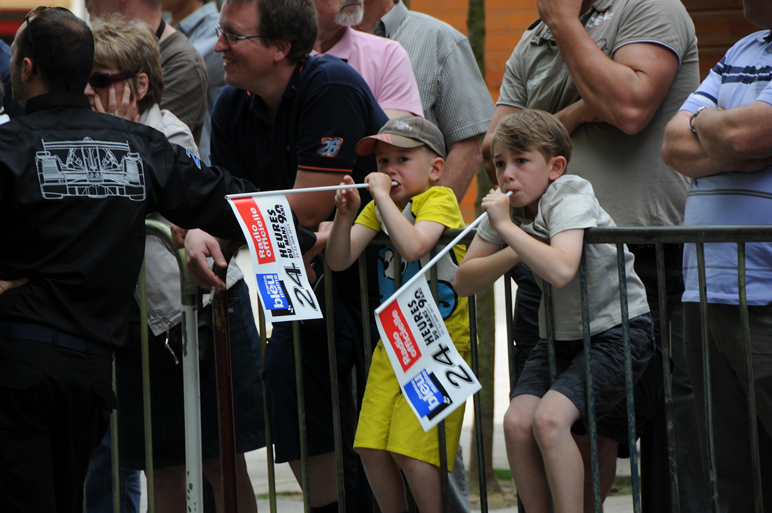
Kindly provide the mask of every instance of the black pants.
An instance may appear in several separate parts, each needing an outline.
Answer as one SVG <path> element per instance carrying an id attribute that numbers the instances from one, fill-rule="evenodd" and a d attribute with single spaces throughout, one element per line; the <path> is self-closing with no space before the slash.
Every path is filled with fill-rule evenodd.
<path id="1" fill-rule="evenodd" d="M 0 511 L 7 513 L 47 512 L 78 513 L 82 510 L 82 490 L 92 449 L 98 445 L 107 429 L 110 411 L 116 404 L 111 387 L 111 359 L 101 356 L 91 355 L 38 342 L 0 338 Z"/>

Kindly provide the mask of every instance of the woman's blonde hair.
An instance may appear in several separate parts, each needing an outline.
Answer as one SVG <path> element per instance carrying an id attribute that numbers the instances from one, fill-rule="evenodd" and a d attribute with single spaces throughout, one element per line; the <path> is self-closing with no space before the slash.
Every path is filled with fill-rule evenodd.
<path id="1" fill-rule="evenodd" d="M 138 107 L 141 114 L 160 101 L 164 88 L 160 51 L 158 40 L 149 25 L 139 20 L 127 19 L 118 14 L 114 14 L 106 18 L 94 20 L 91 25 L 95 43 L 94 65 L 99 67 L 110 68 L 117 68 L 121 73 L 133 75 L 144 73 L 148 76 L 148 91 L 144 98 L 138 102 Z M 136 96 L 136 78 L 128 81 L 132 91 Z"/>

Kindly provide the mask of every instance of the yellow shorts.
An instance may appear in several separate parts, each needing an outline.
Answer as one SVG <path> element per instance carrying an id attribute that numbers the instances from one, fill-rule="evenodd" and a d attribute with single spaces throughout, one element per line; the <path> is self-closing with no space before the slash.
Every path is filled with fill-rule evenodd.
<path id="1" fill-rule="evenodd" d="M 439 467 L 438 427 L 434 427 L 428 432 L 424 431 L 418 419 L 403 395 L 382 342 L 379 341 L 373 354 L 354 443 L 354 448 L 366 448 L 382 450 L 400 454 L 435 465 Z M 465 404 L 460 406 L 444 419 L 445 423 L 448 470 L 452 472 L 458 448 L 465 408 Z M 464 351 L 459 353 L 469 364 L 470 352 Z"/>

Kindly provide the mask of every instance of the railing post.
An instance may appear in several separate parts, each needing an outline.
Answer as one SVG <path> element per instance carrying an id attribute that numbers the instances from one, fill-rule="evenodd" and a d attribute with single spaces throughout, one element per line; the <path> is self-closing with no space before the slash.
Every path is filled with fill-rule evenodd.
<path id="1" fill-rule="evenodd" d="M 261 377 L 261 382 L 263 390 L 263 401 L 265 424 L 266 458 L 269 492 L 269 505 L 271 513 L 277 513 L 275 474 L 275 467 L 273 449 L 272 434 L 270 426 L 268 411 L 268 404 L 265 384 Z M 267 342 L 267 329 L 264 310 L 260 302 L 259 295 L 256 293 L 257 297 L 259 324 L 259 330 L 261 342 L 260 350 L 261 352 L 261 364 L 264 366 Z"/>
<path id="2" fill-rule="evenodd" d="M 229 323 L 228 314 L 228 291 L 215 291 L 212 301 L 214 336 L 215 362 L 217 389 L 221 474 L 220 478 L 223 492 L 224 512 L 229 513 L 234 513 L 238 511 L 238 489 L 236 479 L 236 455 L 232 376 Z M 227 277 L 227 268 L 222 268 L 215 266 L 215 275 L 225 283 Z M 225 257 L 228 262 L 233 251 L 225 250 Z"/>
<path id="3" fill-rule="evenodd" d="M 635 406 L 633 389 L 634 385 L 631 356 L 629 318 L 627 287 L 626 277 L 624 244 L 617 243 L 617 264 L 619 284 L 620 304 L 622 323 L 624 355 L 628 434 L 630 453 L 631 478 L 633 490 L 633 505 L 634 513 L 641 513 L 641 502 L 638 466 Z"/>
<path id="4" fill-rule="evenodd" d="M 596 513 L 602 513 L 598 456 L 597 433 L 593 387 L 593 382 L 591 362 L 591 338 L 587 275 L 585 251 L 583 247 L 579 270 L 580 278 L 583 334 L 584 332 L 584 348 L 586 379 L 586 388 L 587 406 L 590 440 L 592 483 L 595 509 Z"/>
<path id="5" fill-rule="evenodd" d="M 325 258 L 324 263 L 325 297 L 326 307 L 326 321 L 329 365 L 331 393 L 334 442 L 336 465 L 338 508 L 339 513 L 345 513 L 346 504 L 345 493 L 345 483 L 342 439 L 340 413 L 340 404 L 335 336 L 335 322 L 331 273 L 328 263 Z"/>
<path id="6" fill-rule="evenodd" d="M 753 365 L 751 349 L 748 309 L 746 291 L 745 243 L 738 243 L 738 289 L 740 314 L 743 333 L 743 348 L 746 370 L 747 393 L 752 466 L 754 489 L 754 500 L 756 513 L 763 513 L 763 496 L 761 480 L 761 472 L 756 411 L 755 384 L 753 374 Z"/>
<path id="7" fill-rule="evenodd" d="M 709 356 L 709 346 L 707 316 L 707 300 L 704 249 L 704 243 L 696 243 L 696 249 L 698 268 L 700 306 L 703 370 L 705 385 L 705 394 L 704 403 L 707 435 L 708 477 L 710 489 L 712 494 L 711 499 L 713 513 L 720 513 L 720 504 L 718 492 L 717 474 L 714 444 L 714 437 L 712 407 L 712 398 L 711 375 Z"/>
<path id="8" fill-rule="evenodd" d="M 484 443 L 482 429 L 482 416 L 480 390 L 473 395 L 475 435 L 475 441 L 477 448 L 478 473 L 479 491 L 481 513 L 488 513 L 486 472 Z M 477 338 L 476 305 L 476 297 L 473 295 L 468 298 L 470 333 L 471 363 L 472 372 L 479 378 Z"/>
<path id="9" fill-rule="evenodd" d="M 663 353 L 663 377 L 667 442 L 670 477 L 671 505 L 673 513 L 680 513 L 680 496 L 677 465 L 675 424 L 674 417 L 673 390 L 671 367 L 671 348 L 672 340 L 670 328 L 670 320 L 668 314 L 666 281 L 664 273 L 665 262 L 664 257 L 664 247 L 662 243 L 656 243 L 657 272 L 659 303 L 661 349 Z"/>

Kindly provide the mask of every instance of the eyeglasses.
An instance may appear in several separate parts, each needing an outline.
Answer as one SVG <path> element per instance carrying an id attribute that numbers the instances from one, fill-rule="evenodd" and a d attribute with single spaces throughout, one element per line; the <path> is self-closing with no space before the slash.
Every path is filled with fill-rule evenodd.
<path id="1" fill-rule="evenodd" d="M 106 88 L 115 83 L 123 80 L 135 77 L 137 74 L 124 74 L 104 73 L 96 72 L 91 75 L 88 82 L 94 89 L 99 89 Z"/>
<path id="2" fill-rule="evenodd" d="M 27 38 L 29 43 L 32 55 L 35 56 L 35 53 L 33 39 L 31 33 L 31 28 L 30 21 L 36 16 L 48 10 L 52 9 L 56 9 L 63 10 L 69 12 L 69 10 L 63 7 L 57 7 L 38 6 L 30 11 L 25 17 Z"/>
<path id="3" fill-rule="evenodd" d="M 261 35 L 254 35 L 240 36 L 230 33 L 224 32 L 219 25 L 215 30 L 217 37 L 223 36 L 228 44 L 229 45 L 235 45 L 238 41 L 256 38 L 261 38 L 265 36 Z"/>

